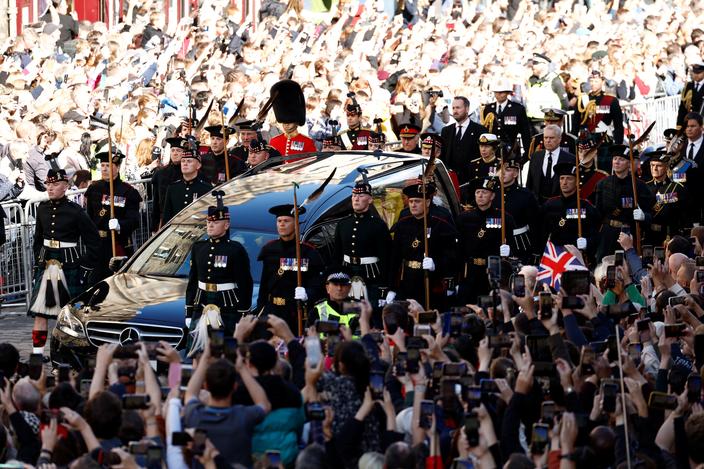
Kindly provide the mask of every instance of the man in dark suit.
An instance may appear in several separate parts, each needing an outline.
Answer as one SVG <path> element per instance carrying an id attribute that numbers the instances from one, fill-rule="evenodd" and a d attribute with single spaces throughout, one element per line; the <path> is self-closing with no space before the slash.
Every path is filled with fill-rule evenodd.
<path id="1" fill-rule="evenodd" d="M 692 204 L 687 211 L 691 223 L 702 223 L 704 216 L 701 201 L 704 196 L 704 118 L 699 113 L 691 112 L 684 117 L 684 121 L 686 141 L 683 147 L 681 157 L 678 162 L 672 164 L 673 181 L 682 184 L 688 191 Z"/>
<path id="2" fill-rule="evenodd" d="M 677 124 L 678 128 L 686 125 L 686 115 L 691 112 L 701 113 L 704 108 L 704 63 L 696 63 L 691 65 L 690 73 L 692 80 L 686 84 L 682 92 L 677 118 Z"/>
<path id="3" fill-rule="evenodd" d="M 555 125 L 549 125 L 545 127 L 543 136 L 544 150 L 539 151 L 534 154 L 531 159 L 527 178 L 526 187 L 532 191 L 536 196 L 541 205 L 550 198 L 559 195 L 559 177 L 555 177 L 554 167 L 560 160 L 571 162 L 575 162 L 575 155 L 565 151 L 559 147 L 562 135 L 562 129 Z"/>
<path id="4" fill-rule="evenodd" d="M 469 99 L 459 96 L 452 101 L 452 115 L 456 122 L 443 128 L 441 133 L 444 143 L 441 158 L 447 167 L 457 173 L 459 184 L 468 183 L 469 173 L 469 161 L 479 155 L 478 141 L 481 134 L 489 132 L 485 127 L 469 120 Z"/>

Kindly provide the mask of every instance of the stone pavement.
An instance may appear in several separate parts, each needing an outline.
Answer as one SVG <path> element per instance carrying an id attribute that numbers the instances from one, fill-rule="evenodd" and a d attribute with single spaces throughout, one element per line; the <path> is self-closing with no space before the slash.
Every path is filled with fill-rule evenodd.
<path id="1" fill-rule="evenodd" d="M 34 319 L 26 317 L 26 313 L 2 309 L 0 312 L 0 343 L 4 343 L 8 342 L 12 344 L 19 350 L 20 354 L 21 360 L 26 361 L 31 353 L 32 346 L 31 339 L 31 333 Z M 55 321 L 50 321 L 49 328 L 51 332 Z M 48 343 L 46 349 L 48 353 Z"/>

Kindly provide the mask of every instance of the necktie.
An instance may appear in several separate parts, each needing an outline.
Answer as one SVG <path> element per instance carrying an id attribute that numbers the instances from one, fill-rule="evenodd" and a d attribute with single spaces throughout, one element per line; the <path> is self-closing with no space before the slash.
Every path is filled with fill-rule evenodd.
<path id="1" fill-rule="evenodd" d="M 502 116 L 504 111 L 504 106 L 503 104 L 499 104 L 498 107 L 498 116 Z"/>
<path id="2" fill-rule="evenodd" d="M 457 143 L 459 143 L 461 141 L 462 137 L 462 125 L 458 124 L 457 128 L 456 139 Z"/>
<path id="3" fill-rule="evenodd" d="M 691 142 L 690 147 L 688 154 L 688 158 L 691 160 L 695 159 L 694 158 L 694 148 L 695 144 Z"/>
<path id="4" fill-rule="evenodd" d="M 546 179 L 551 181 L 552 177 L 552 152 L 549 152 L 548 155 L 547 165 L 546 172 Z"/>

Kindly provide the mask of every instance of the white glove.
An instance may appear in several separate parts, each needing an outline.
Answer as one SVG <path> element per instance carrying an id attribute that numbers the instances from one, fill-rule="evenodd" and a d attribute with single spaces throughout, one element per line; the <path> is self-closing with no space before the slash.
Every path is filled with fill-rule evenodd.
<path id="1" fill-rule="evenodd" d="M 645 214 L 640 208 L 636 208 L 633 212 L 633 219 L 636 221 L 644 221 L 645 219 Z"/>
<path id="2" fill-rule="evenodd" d="M 581 237 L 577 239 L 577 248 L 581 250 L 586 249 L 587 247 L 587 241 L 585 238 Z"/>
<path id="3" fill-rule="evenodd" d="M 184 319 L 186 320 L 185 321 L 186 327 L 190 329 L 191 321 L 192 323 L 192 318 L 188 317 Z"/>
<path id="4" fill-rule="evenodd" d="M 295 287 L 294 299 L 306 302 L 308 298 L 306 291 L 304 287 Z"/>
<path id="5" fill-rule="evenodd" d="M 433 271 L 435 270 L 435 265 L 433 259 L 429 257 L 425 257 L 422 262 L 422 266 L 424 270 Z"/>
<path id="6" fill-rule="evenodd" d="M 502 244 L 500 247 L 500 256 L 503 257 L 508 257 L 510 254 L 510 246 L 506 244 Z"/>
<path id="7" fill-rule="evenodd" d="M 393 302 L 396 296 L 396 292 L 392 291 L 388 291 L 387 295 L 385 300 L 387 304 Z"/>
<path id="8" fill-rule="evenodd" d="M 114 218 L 110 219 L 109 220 L 108 227 L 110 230 L 114 230 L 119 231 L 120 229 L 120 225 L 118 219 Z"/>

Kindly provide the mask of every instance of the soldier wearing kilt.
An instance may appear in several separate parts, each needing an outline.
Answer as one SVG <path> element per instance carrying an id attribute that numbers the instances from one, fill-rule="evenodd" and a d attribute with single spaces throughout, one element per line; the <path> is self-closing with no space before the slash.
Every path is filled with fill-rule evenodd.
<path id="1" fill-rule="evenodd" d="M 258 260 L 262 262 L 263 266 L 258 297 L 258 310 L 262 308 L 266 314 L 272 314 L 284 319 L 292 330 L 298 330 L 297 313 L 297 301 L 304 302 L 303 309 L 306 309 L 305 302 L 313 304 L 323 296 L 323 276 L 324 264 L 322 258 L 314 246 L 304 242 L 300 242 L 300 252 L 302 280 L 302 286 L 298 288 L 297 279 L 297 268 L 296 247 L 293 204 L 285 204 L 270 208 L 269 213 L 276 216 L 276 226 L 279 239 L 273 240 L 266 244 L 259 253 Z M 305 208 L 300 207 L 299 215 L 305 214 Z"/>
<path id="2" fill-rule="evenodd" d="M 48 320 L 57 317 L 62 307 L 68 303 L 71 298 L 80 294 L 89 283 L 90 277 L 98 259 L 99 241 L 97 229 L 84 210 L 77 204 L 64 197 L 69 184 L 65 171 L 49 169 L 45 182 L 49 200 L 38 204 L 33 249 L 35 261 L 34 283 L 28 315 L 34 318 L 34 327 L 32 333 L 33 353 L 42 353 L 47 338 Z M 87 252 L 81 256 L 78 246 L 79 238 Z"/>
<path id="3" fill-rule="evenodd" d="M 186 324 L 192 332 L 190 351 L 191 356 L 203 349 L 209 327 L 216 329 L 224 329 L 226 336 L 232 336 L 236 325 L 243 313 L 250 309 L 252 296 L 253 284 L 247 252 L 243 246 L 229 237 L 230 218 L 228 208 L 223 205 L 224 191 L 212 191 L 217 200 L 217 206 L 208 207 L 207 224 L 208 239 L 196 242 L 191 249 L 189 280 L 187 285 L 185 298 L 186 308 Z"/>

